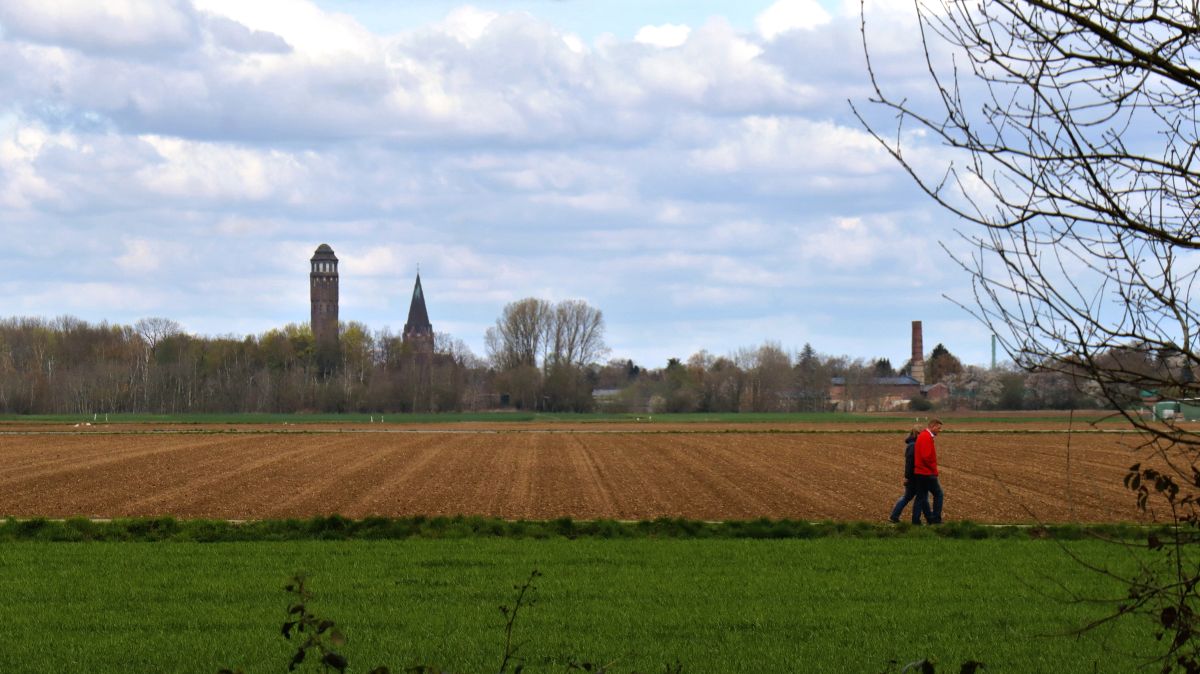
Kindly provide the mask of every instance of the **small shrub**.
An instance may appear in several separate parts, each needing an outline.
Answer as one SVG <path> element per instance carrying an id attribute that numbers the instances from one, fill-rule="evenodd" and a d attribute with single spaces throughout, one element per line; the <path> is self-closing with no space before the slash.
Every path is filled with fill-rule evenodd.
<path id="1" fill-rule="evenodd" d="M 16 524 L 16 533 L 20 538 L 33 539 L 41 537 L 45 530 L 50 527 L 50 522 L 44 518 L 34 518 L 29 520 L 18 521 Z"/>
<path id="2" fill-rule="evenodd" d="M 923 396 L 915 396 L 909 400 L 908 405 L 911 411 L 923 412 L 932 410 L 934 407 L 933 403 Z"/>

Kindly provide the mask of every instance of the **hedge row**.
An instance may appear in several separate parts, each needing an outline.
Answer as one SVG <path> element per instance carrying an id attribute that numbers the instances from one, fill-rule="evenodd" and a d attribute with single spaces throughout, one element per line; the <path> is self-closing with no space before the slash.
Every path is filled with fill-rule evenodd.
<path id="1" fill-rule="evenodd" d="M 61 542 L 120 541 L 143 542 L 226 542 L 249 541 L 445 539 L 488 538 L 545 539 L 549 538 L 674 539 L 809 539 L 829 537 L 880 538 L 903 536 L 923 536 L 962 539 L 1047 538 L 1066 540 L 1095 537 L 1129 540 L 1146 538 L 1148 528 L 1129 524 L 1024 526 L 1012 525 L 984 525 L 962 520 L 931 527 L 853 522 L 781 520 L 763 519 L 715 522 L 670 518 L 631 522 L 608 520 L 509 520 L 474 516 L 430 517 L 420 516 L 396 518 L 372 517 L 355 520 L 335 515 L 315 518 L 242 521 L 212 520 L 182 520 L 169 517 L 102 520 L 75 518 L 62 520 L 41 518 L 23 519 L 9 518 L 0 523 L 0 542 L 30 541 Z"/>

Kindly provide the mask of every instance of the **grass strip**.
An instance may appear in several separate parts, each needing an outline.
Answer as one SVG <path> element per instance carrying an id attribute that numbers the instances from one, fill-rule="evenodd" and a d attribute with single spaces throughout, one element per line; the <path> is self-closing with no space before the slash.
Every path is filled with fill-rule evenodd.
<path id="1" fill-rule="evenodd" d="M 511 538 L 516 539 L 739 539 L 902 538 L 1078 540 L 1088 538 L 1143 541 L 1153 528 L 1131 524 L 1044 525 L 988 525 L 960 520 L 932 527 L 855 522 L 757 519 L 713 522 L 675 518 L 662 518 L 635 522 L 562 518 L 550 520 L 509 520 L 476 516 L 430 517 L 369 517 L 356 520 L 335 515 L 302 519 L 229 521 L 163 517 L 102 520 L 85 519 L 9 518 L 0 523 L 0 542 L 34 541 L 53 542 L 217 542 Z"/>

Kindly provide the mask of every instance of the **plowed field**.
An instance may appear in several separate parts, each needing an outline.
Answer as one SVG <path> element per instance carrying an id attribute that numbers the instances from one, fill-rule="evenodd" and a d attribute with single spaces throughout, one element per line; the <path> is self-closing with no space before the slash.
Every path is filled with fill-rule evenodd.
<path id="1" fill-rule="evenodd" d="M 902 433 L 848 432 L 821 427 L 763 432 L 763 427 L 718 429 L 689 425 L 644 430 L 632 427 L 537 428 L 517 425 L 492 428 L 427 426 L 421 429 L 310 428 L 289 432 L 250 428 L 122 429 L 20 428 L 10 425 L 0 429 L 0 516 L 99 517 L 170 515 L 185 518 L 251 519 L 339 513 L 349 517 L 470 514 L 515 518 L 639 519 L 672 516 L 712 520 L 758 517 L 881 521 L 902 491 Z M 938 440 L 946 518 L 993 522 L 1111 522 L 1140 520 L 1122 480 L 1126 468 L 1138 458 L 1135 435 L 1110 432 L 1073 434 L 1064 433 L 1008 431 L 942 433 Z"/>

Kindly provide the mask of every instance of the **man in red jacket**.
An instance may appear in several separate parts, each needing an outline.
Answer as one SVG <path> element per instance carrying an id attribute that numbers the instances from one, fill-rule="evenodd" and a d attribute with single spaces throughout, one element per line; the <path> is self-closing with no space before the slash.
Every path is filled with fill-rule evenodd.
<path id="1" fill-rule="evenodd" d="M 939 483 L 935 439 L 943 426 L 940 419 L 934 418 L 918 436 L 915 443 L 913 472 L 917 487 L 917 497 L 921 503 L 926 500 L 929 494 L 933 495 L 932 513 L 927 517 L 929 524 L 940 524 L 942 520 L 942 512 L 944 495 Z M 919 524 L 915 508 L 913 524 Z"/>

